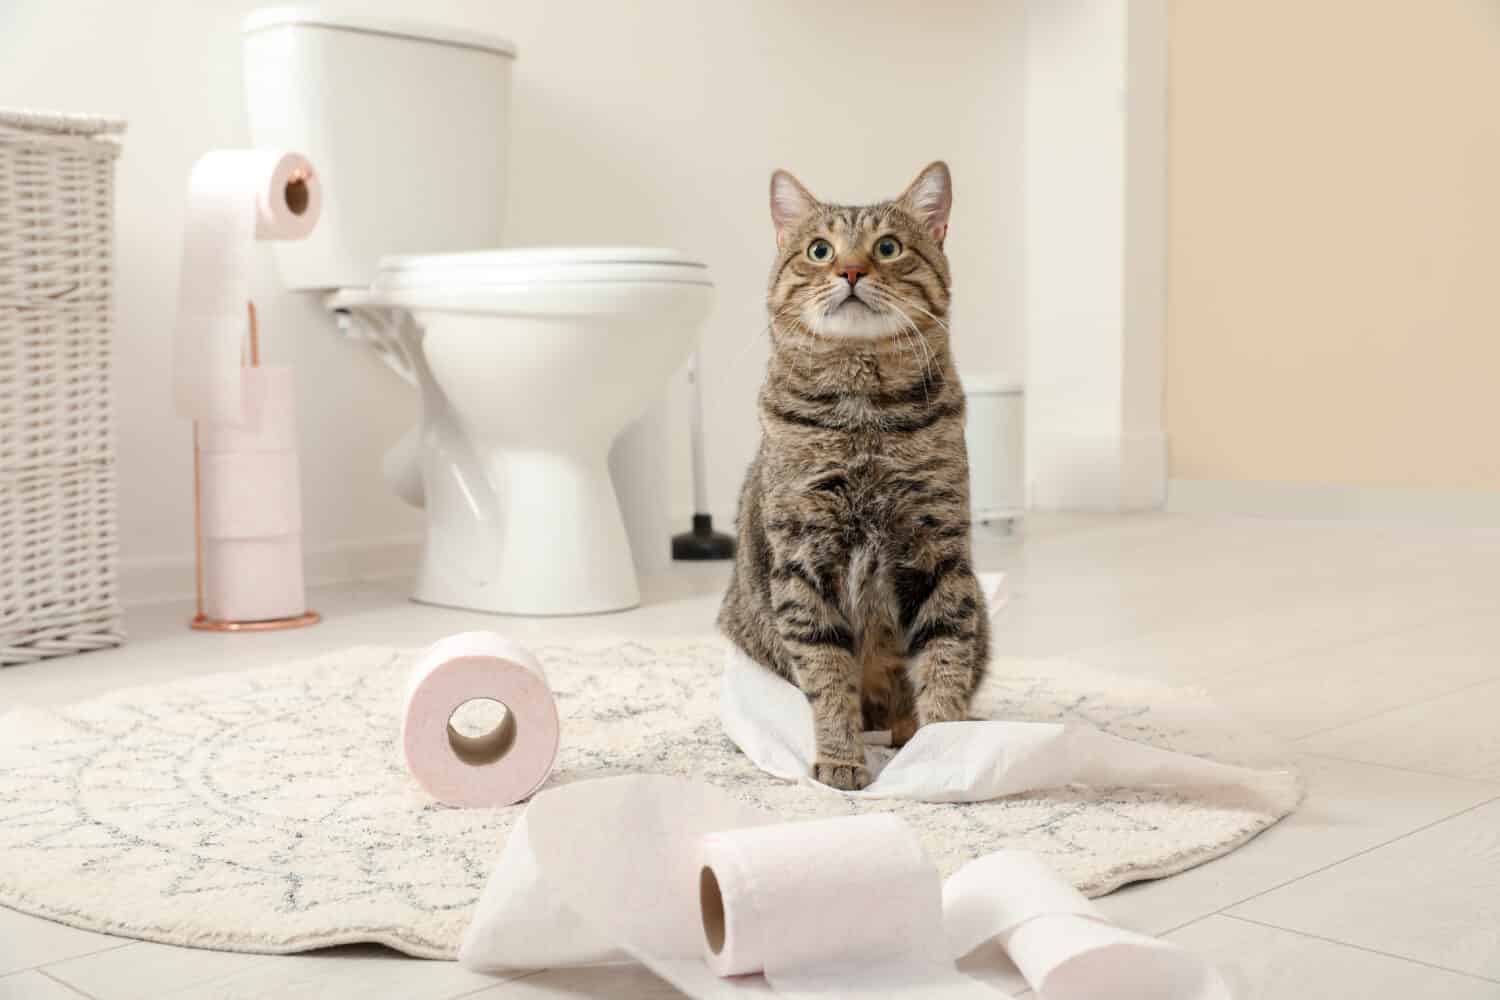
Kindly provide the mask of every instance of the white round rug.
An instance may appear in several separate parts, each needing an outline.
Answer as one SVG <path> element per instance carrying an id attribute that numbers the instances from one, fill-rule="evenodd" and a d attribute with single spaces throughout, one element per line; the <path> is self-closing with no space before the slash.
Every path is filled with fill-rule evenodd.
<path id="1" fill-rule="evenodd" d="M 129 690 L 53 712 L 24 709 L 0 717 L 0 904 L 85 929 L 200 948 L 282 953 L 355 942 L 377 942 L 416 956 L 451 959 L 509 830 L 523 808 L 464 810 L 434 804 L 405 773 L 397 748 L 402 691 L 415 652 L 363 647 L 292 665 Z M 1276 806 L 1226 789 L 1178 795 L 1155 791 L 1072 788 L 970 805 L 850 799 L 775 780 L 756 769 L 721 733 L 716 704 L 724 646 L 712 639 L 653 643 L 626 641 L 534 645 L 558 699 L 564 739 L 551 785 L 636 771 L 704 779 L 788 820 L 876 810 L 897 812 L 915 828 L 942 873 L 1003 846 L 1036 851 L 1088 895 L 1100 895 L 1133 880 L 1170 875 L 1226 853 L 1291 811 L 1301 791 L 1290 784 Z M 1264 740 L 1228 720 L 1202 695 L 1062 663 L 996 660 L 974 714 L 1016 720 L 1086 722 L 1122 737 L 1247 766 L 1288 768 Z"/>

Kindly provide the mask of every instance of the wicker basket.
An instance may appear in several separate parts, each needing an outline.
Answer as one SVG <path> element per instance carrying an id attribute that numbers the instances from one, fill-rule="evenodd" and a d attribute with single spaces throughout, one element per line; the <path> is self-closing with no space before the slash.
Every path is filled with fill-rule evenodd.
<path id="1" fill-rule="evenodd" d="M 110 389 L 113 183 L 121 121 L 88 117 L 0 110 L 0 666 L 117 645 L 124 640 L 116 582 L 117 542 Z"/>

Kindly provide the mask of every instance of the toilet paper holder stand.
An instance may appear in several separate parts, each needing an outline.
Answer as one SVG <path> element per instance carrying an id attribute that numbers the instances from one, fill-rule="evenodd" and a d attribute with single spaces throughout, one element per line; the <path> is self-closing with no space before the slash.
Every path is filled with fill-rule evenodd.
<path id="1" fill-rule="evenodd" d="M 193 630 L 220 632 L 251 632 L 284 630 L 312 625 L 321 621 L 321 614 L 309 609 L 299 615 L 275 619 L 240 621 L 213 619 L 207 616 L 204 609 L 204 560 L 202 518 L 202 482 L 198 422 L 193 422 L 193 479 L 194 501 L 195 583 L 195 614 L 189 624 Z M 258 323 L 254 303 L 248 301 L 249 331 L 249 367 L 259 367 Z"/>

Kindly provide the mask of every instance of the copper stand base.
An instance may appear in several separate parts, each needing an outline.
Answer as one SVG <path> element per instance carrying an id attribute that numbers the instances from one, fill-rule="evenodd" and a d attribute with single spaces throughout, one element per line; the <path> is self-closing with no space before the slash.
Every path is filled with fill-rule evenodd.
<path id="1" fill-rule="evenodd" d="M 278 631 L 308 626 L 321 621 L 321 615 L 315 611 L 308 611 L 299 616 L 279 619 L 240 622 L 212 620 L 201 614 L 194 617 L 190 622 L 190 627 L 196 630 L 226 632 Z"/>

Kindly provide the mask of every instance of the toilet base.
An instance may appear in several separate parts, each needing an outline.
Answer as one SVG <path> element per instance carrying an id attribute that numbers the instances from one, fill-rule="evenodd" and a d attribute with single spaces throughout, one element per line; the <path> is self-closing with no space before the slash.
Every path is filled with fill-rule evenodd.
<path id="1" fill-rule="evenodd" d="M 652 572 L 664 559 L 670 536 L 665 481 L 628 484 L 625 493 L 643 550 L 636 560 L 609 468 L 612 446 L 630 435 L 633 424 L 656 427 L 648 412 L 688 353 L 712 304 L 713 289 L 702 266 L 670 251 L 587 249 L 394 258 L 370 291 L 341 290 L 324 301 L 347 328 L 377 345 L 391 366 L 417 387 L 422 401 L 422 426 L 390 455 L 383 471 L 397 495 L 425 509 L 427 530 L 414 598 L 422 603 L 515 616 L 593 615 L 638 607 L 637 562 Z M 669 444 L 644 433 L 621 453 L 620 464 L 637 471 L 666 453 Z"/>
<path id="2" fill-rule="evenodd" d="M 519 604 L 507 599 L 505 595 L 482 589 L 460 590 L 449 585 L 451 581 L 432 580 L 424 587 L 424 580 L 420 577 L 410 596 L 410 600 L 416 604 L 511 617 L 569 617 L 599 615 L 629 611 L 640 606 L 639 592 L 635 590 L 633 598 L 622 594 L 618 600 L 604 600 L 586 606 L 576 603 L 567 603 L 565 599 L 552 605 L 553 610 L 541 610 L 548 605 L 540 603 Z"/>
<path id="3" fill-rule="evenodd" d="M 484 461 L 499 517 L 474 517 L 475 506 L 458 502 L 458 490 L 435 488 L 434 476 L 428 475 L 428 525 L 421 566 L 412 598 L 419 603 L 504 615 L 545 617 L 603 614 L 639 607 L 640 595 L 631 549 L 603 450 L 586 457 L 538 450 L 511 452 L 496 449 Z M 432 503 L 448 495 L 453 501 Z"/>
<path id="4" fill-rule="evenodd" d="M 468 603 L 454 603 L 424 598 L 417 589 L 408 598 L 413 604 L 459 611 L 469 611 L 501 617 L 520 618 L 564 618 L 597 616 L 622 613 L 640 607 L 640 602 L 619 607 L 585 611 L 573 611 L 548 613 L 538 612 L 516 612 L 476 606 Z"/>

